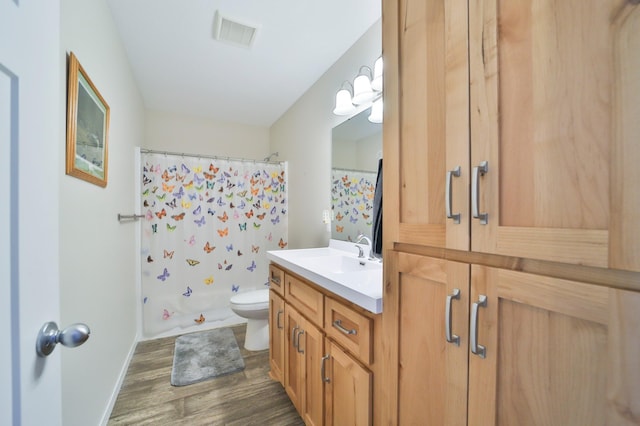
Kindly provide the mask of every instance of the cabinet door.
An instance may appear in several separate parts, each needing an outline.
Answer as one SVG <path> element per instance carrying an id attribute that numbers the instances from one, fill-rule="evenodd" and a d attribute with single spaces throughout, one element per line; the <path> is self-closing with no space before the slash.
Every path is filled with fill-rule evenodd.
<path id="1" fill-rule="evenodd" d="M 556 1 L 470 0 L 471 161 L 474 168 L 487 161 L 486 174 L 478 167 L 478 185 L 471 184 L 472 192 L 478 187 L 477 197 L 477 212 L 487 217 L 472 220 L 472 250 L 576 264 L 640 270 L 640 244 L 638 172 L 640 129 L 637 116 L 639 111 L 640 15 L 636 2 L 619 0 L 572 0 Z"/>
<path id="2" fill-rule="evenodd" d="M 303 360 L 298 348 L 298 340 L 303 330 L 304 321 L 298 312 L 289 305 L 285 303 L 285 329 L 287 333 L 285 349 L 284 387 L 289 397 L 299 413 L 303 412 L 303 393 L 304 379 Z"/>
<path id="3" fill-rule="evenodd" d="M 328 357 L 325 373 L 328 380 L 326 387 L 326 425 L 364 426 L 372 424 L 372 374 L 348 355 L 333 341 L 327 340 L 326 344 Z"/>
<path id="4" fill-rule="evenodd" d="M 321 362 L 324 351 L 324 338 L 322 332 L 310 322 L 306 320 L 304 328 L 304 332 L 300 337 L 298 344 L 304 360 L 304 367 L 303 365 L 304 377 L 303 409 L 301 416 L 307 426 L 319 426 L 323 425 L 324 415 L 324 385 L 321 375 Z"/>
<path id="5" fill-rule="evenodd" d="M 270 316 L 269 333 L 270 339 L 269 348 L 270 352 L 269 356 L 270 362 L 270 375 L 272 379 L 278 381 L 282 384 L 284 383 L 284 364 L 286 339 L 285 332 L 284 302 L 282 298 L 278 296 L 276 292 L 272 290 L 270 292 L 270 308 L 269 306 Z"/>
<path id="6" fill-rule="evenodd" d="M 640 294 L 569 281 L 473 265 L 472 269 L 471 312 L 472 336 L 475 328 L 473 304 L 479 301 L 481 295 L 486 296 L 486 304 L 477 307 L 477 349 L 485 348 L 484 357 L 469 355 L 469 425 L 569 425 L 638 424 L 640 413 L 637 397 L 640 393 L 640 374 L 637 363 L 640 358 Z"/>
<path id="7" fill-rule="evenodd" d="M 383 401 L 383 424 L 416 425 L 465 425 L 467 420 L 468 312 L 469 296 L 469 265 L 465 264 L 398 252 L 390 252 L 385 259 L 386 281 L 391 281 L 394 285 L 385 287 L 383 320 L 384 364 L 385 383 L 389 385 L 388 400 Z M 448 302 L 451 321 L 449 326 L 449 317 L 445 317 Z M 449 331 L 452 342 L 447 342 L 447 327 Z"/>
<path id="8" fill-rule="evenodd" d="M 385 180 L 385 240 L 469 250 L 468 211 L 468 168 L 469 136 L 468 116 L 467 5 L 466 0 L 400 0 L 396 2 L 383 2 L 384 26 L 383 48 L 385 64 L 384 174 Z M 460 177 L 452 177 L 452 213 L 460 213 L 460 223 L 445 219 L 445 172 L 461 166 Z"/>

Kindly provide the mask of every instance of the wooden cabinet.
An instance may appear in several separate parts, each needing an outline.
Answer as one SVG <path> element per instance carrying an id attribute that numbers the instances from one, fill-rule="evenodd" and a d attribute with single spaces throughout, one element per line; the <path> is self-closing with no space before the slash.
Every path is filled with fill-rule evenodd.
<path id="1" fill-rule="evenodd" d="M 385 184 L 385 229 L 393 241 L 582 265 L 640 271 L 640 200 L 638 162 L 640 158 L 640 127 L 636 118 L 640 110 L 640 78 L 636 72 L 640 56 L 640 7 L 627 0 L 568 0 L 560 3 L 498 0 L 392 0 L 383 2 L 384 21 L 383 38 L 385 61 L 385 124 L 384 128 Z"/>
<path id="2" fill-rule="evenodd" d="M 322 425 L 324 412 L 323 384 L 320 370 L 322 358 L 324 354 L 324 336 L 317 327 L 300 315 L 298 311 L 290 305 L 285 306 L 285 322 L 287 326 L 287 347 L 285 353 L 285 389 L 296 408 L 307 425 Z"/>
<path id="3" fill-rule="evenodd" d="M 270 273 L 282 276 L 284 300 L 274 291 L 270 291 L 270 349 L 271 377 L 281 382 L 294 405 L 307 425 L 351 425 L 356 426 L 373 424 L 373 375 L 371 368 L 373 361 L 373 319 L 324 293 L 310 283 L 271 264 Z"/>
<path id="4" fill-rule="evenodd" d="M 327 356 L 323 359 L 325 371 L 324 379 L 326 383 L 325 393 L 326 409 L 325 424 L 329 426 L 354 425 L 372 425 L 372 373 L 356 361 L 334 342 L 328 339 L 326 342 Z"/>
<path id="5" fill-rule="evenodd" d="M 486 225 L 480 220 L 472 220 L 472 250 L 583 265 L 639 270 L 640 224 L 630 216 L 619 215 L 616 211 L 632 206 L 639 207 L 638 181 L 630 182 L 635 173 L 616 152 L 621 150 L 638 159 L 640 130 L 636 119 L 623 116 L 639 109 L 638 105 L 625 104 L 620 95 L 638 84 L 637 64 L 640 59 L 640 51 L 630 49 L 620 32 L 640 26 L 640 10 L 630 2 L 615 0 L 569 0 L 559 3 L 470 0 L 469 22 L 471 142 L 471 172 L 483 162 L 488 162 L 488 172 L 478 178 L 477 192 L 478 210 L 489 215 Z M 628 265 L 616 258 L 635 253 L 636 261 Z M 630 63 L 623 69 L 616 63 L 618 54 Z M 630 184 L 636 187 L 635 191 L 617 191 Z M 629 133 L 624 137 L 618 126 L 626 128 Z M 624 237 L 625 232 L 631 232 L 636 238 Z M 627 78 L 635 66 L 635 78 Z M 640 41 L 637 31 L 631 38 Z M 630 97 L 640 100 L 637 92 Z M 467 158 L 457 159 L 462 164 Z"/>
<path id="6" fill-rule="evenodd" d="M 392 424 L 468 425 L 502 425 L 525 424 L 568 425 L 635 424 L 640 420 L 635 398 L 640 372 L 635 364 L 640 346 L 638 335 L 640 293 L 614 289 L 484 266 L 465 264 L 404 253 L 394 252 L 385 260 L 398 289 L 385 303 L 385 311 L 395 315 L 395 321 L 389 322 L 385 337 L 391 347 L 398 347 L 397 356 L 391 363 L 389 381 L 397 386 L 393 391 L 398 397 L 391 401 L 387 420 Z"/>
<path id="7" fill-rule="evenodd" d="M 285 388 L 301 416 L 307 425 L 323 425 L 324 401 L 323 393 L 324 389 L 320 370 L 321 360 L 324 354 L 324 334 L 320 331 L 323 323 L 324 305 L 324 298 L 323 294 L 298 278 L 284 272 L 284 291 L 286 303 L 285 310 L 288 343 L 285 353 L 285 371 L 290 373 L 285 375 Z M 272 265 L 271 269 L 278 269 Z"/>
<path id="8" fill-rule="evenodd" d="M 385 331 L 383 339 L 391 350 L 390 358 L 386 363 L 385 376 L 389 389 L 390 401 L 380 401 L 387 411 L 383 412 L 383 423 L 406 425 L 422 424 L 437 425 L 465 425 L 467 420 L 467 414 L 469 315 L 469 265 L 405 253 L 389 252 L 384 257 L 386 272 L 394 284 L 393 291 L 385 293 L 383 318 Z M 449 327 L 452 343 L 447 343 L 445 327 Z M 447 301 L 449 302 L 450 324 L 445 317 Z"/>
<path id="9" fill-rule="evenodd" d="M 640 148 L 640 6 L 637 1 L 613 0 L 520 1 L 502 0 L 384 0 L 383 5 L 383 54 L 385 62 L 384 173 L 384 249 L 385 273 L 383 330 L 386 393 L 381 396 L 383 424 L 640 424 L 640 369 L 629 361 L 640 357 Z"/>
<path id="10" fill-rule="evenodd" d="M 453 222 L 445 219 L 445 192 L 447 172 L 457 166 L 467 167 L 469 160 L 469 101 L 467 5 L 465 1 L 420 0 L 383 1 L 383 54 L 385 63 L 384 92 L 385 113 L 383 131 L 384 149 L 384 194 L 385 240 L 439 247 L 446 247 L 469 250 L 468 213 L 469 207 L 467 189 L 469 178 L 468 167 L 455 179 L 452 205 L 461 225 L 453 226 Z M 465 163 L 460 162 L 463 157 L 467 159 Z"/>
<path id="11" fill-rule="evenodd" d="M 285 327 L 285 309 L 284 300 L 274 290 L 270 291 L 269 319 L 269 345 L 270 375 L 272 379 L 278 381 L 282 384 L 284 383 L 284 369 L 286 336 Z"/>
<path id="12" fill-rule="evenodd" d="M 325 298 L 325 309 L 326 355 L 323 361 L 327 364 L 324 378 L 326 382 L 325 391 L 326 410 L 325 423 L 329 425 L 370 425 L 373 421 L 372 403 L 373 385 L 373 375 L 370 370 L 373 359 L 373 319 L 333 299 Z"/>
<path id="13" fill-rule="evenodd" d="M 285 322 L 286 338 L 284 364 L 284 387 L 289 397 L 299 413 L 302 413 L 304 378 L 304 358 L 300 354 L 297 343 L 300 336 L 304 331 L 300 327 L 304 325 L 304 320 L 296 310 L 289 305 L 285 305 Z"/>
<path id="14" fill-rule="evenodd" d="M 638 332 L 632 324 L 638 324 L 640 299 L 639 293 L 505 270 L 474 265 L 472 269 L 470 351 L 475 333 L 478 348 L 484 346 L 484 358 L 470 353 L 469 372 L 469 424 L 484 424 L 613 425 L 636 424 L 640 421 L 637 394 L 640 373 L 637 368 Z M 485 295 L 485 304 L 474 305 Z M 477 334 L 472 328 L 477 317 Z"/>

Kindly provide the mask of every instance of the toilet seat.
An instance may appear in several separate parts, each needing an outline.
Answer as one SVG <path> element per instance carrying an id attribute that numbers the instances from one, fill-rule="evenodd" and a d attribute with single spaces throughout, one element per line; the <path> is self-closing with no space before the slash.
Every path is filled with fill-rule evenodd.
<path id="1" fill-rule="evenodd" d="M 257 290 L 240 293 L 231 297 L 230 302 L 231 304 L 236 306 L 243 310 L 255 310 L 268 309 L 269 305 L 269 289 L 264 289 L 262 290 Z"/>

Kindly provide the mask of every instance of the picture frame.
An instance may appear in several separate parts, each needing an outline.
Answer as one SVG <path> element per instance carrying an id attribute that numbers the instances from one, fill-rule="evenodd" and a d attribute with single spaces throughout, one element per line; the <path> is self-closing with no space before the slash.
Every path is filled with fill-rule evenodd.
<path id="1" fill-rule="evenodd" d="M 73 52 L 70 52 L 68 63 L 67 112 L 66 157 L 66 174 L 86 181 L 105 188 L 108 180 L 108 139 L 110 108 L 93 83 Z"/>

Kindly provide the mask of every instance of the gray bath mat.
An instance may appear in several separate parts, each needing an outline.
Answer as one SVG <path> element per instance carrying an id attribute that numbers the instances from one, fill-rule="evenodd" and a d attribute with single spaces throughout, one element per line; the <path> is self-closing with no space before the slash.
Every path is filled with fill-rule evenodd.
<path id="1" fill-rule="evenodd" d="M 220 328 L 211 330 L 183 335 L 176 339 L 175 344 L 173 366 L 171 376 L 171 386 L 184 386 L 243 370 L 245 366 L 233 332 L 230 328 Z"/>

